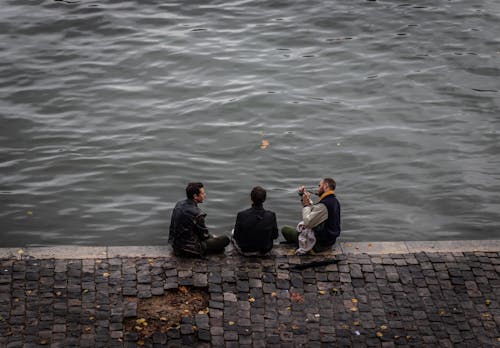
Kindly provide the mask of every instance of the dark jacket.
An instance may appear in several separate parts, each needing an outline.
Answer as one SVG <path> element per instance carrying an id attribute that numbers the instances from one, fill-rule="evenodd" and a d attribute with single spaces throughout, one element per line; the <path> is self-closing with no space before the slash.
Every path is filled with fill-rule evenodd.
<path id="1" fill-rule="evenodd" d="M 252 205 L 252 207 L 237 214 L 234 230 L 234 238 L 242 252 L 259 252 L 264 254 L 271 250 L 273 246 L 273 240 L 278 237 L 278 230 L 276 216 L 274 212 L 264 209 L 262 205 Z"/>
<path id="2" fill-rule="evenodd" d="M 323 198 L 319 203 L 323 203 L 326 207 L 328 212 L 328 217 L 326 221 L 319 226 L 319 228 L 314 227 L 315 235 L 317 241 L 320 245 L 324 245 L 329 246 L 334 244 L 341 231 L 341 209 L 340 205 L 334 193 Z"/>
<path id="3" fill-rule="evenodd" d="M 194 200 L 190 199 L 185 199 L 177 203 L 173 210 L 171 220 L 169 232 L 169 243 L 171 243 L 176 253 L 200 256 L 204 254 L 204 249 L 202 245 L 203 241 L 209 238 L 209 234 L 208 229 L 205 224 L 205 218 L 206 214 L 199 209 Z"/>

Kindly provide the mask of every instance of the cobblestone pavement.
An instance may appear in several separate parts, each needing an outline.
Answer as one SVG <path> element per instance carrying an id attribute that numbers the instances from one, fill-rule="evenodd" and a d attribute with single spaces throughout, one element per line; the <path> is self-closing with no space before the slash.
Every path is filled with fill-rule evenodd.
<path id="1" fill-rule="evenodd" d="M 0 262 L 0 347 L 68 347 L 72 346 L 93 347 L 177 346 L 276 347 L 306 346 L 311 347 L 391 347 L 395 346 L 418 347 L 500 347 L 500 256 L 498 252 L 469 252 L 419 253 L 376 255 L 360 254 L 334 255 L 339 263 L 299 270 L 294 265 L 333 257 L 327 254 L 300 257 L 291 255 L 287 247 L 278 247 L 274 256 L 260 259 L 235 256 L 222 256 L 201 260 L 178 259 L 172 256 L 147 258 L 64 259 L 4 258 Z M 162 334 L 157 332 L 149 339 L 139 341 L 136 333 L 124 332 L 123 320 L 137 316 L 137 308 L 124 301 L 126 296 L 145 298 L 160 295 L 181 285 L 206 288 L 209 294 L 209 310 L 183 319 L 181 323 Z"/>

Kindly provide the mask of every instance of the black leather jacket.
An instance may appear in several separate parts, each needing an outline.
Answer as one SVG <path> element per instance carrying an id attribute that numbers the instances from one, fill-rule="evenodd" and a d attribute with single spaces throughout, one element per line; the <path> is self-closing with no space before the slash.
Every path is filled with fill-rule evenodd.
<path id="1" fill-rule="evenodd" d="M 195 255 L 199 256 L 204 255 L 203 241 L 209 238 L 209 234 L 208 229 L 205 224 L 205 218 L 206 214 L 199 209 L 194 200 L 190 199 L 185 199 L 177 203 L 172 213 L 169 234 L 169 243 L 171 243 L 175 252 L 177 253 Z"/>
<path id="2" fill-rule="evenodd" d="M 238 213 L 234 229 L 234 238 L 242 252 L 256 252 L 265 253 L 271 250 L 273 246 L 273 240 L 278 237 L 278 233 L 277 222 L 275 213 L 264 209 L 262 205 L 252 205 L 252 207 Z"/>

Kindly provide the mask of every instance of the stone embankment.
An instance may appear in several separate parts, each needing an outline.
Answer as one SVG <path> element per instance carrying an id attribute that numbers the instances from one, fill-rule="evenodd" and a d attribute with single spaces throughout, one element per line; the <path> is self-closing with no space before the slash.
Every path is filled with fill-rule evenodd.
<path id="1" fill-rule="evenodd" d="M 231 252 L 201 260 L 175 258 L 168 247 L 70 247 L 8 248 L 0 249 L 0 347 L 161 347 L 165 346 L 232 347 L 331 347 L 395 347 L 500 347 L 500 241 L 456 241 L 452 242 L 402 242 L 342 243 L 331 252 L 304 256 L 293 255 L 293 249 L 284 245 L 276 246 L 272 256 L 263 258 L 245 258 Z M 181 294 L 192 298 L 193 306 L 179 311 L 183 303 L 173 303 Z M 167 313 L 144 313 L 145 307 L 151 311 L 164 305 L 171 310 Z M 335 258 L 335 263 L 316 267 L 314 262 Z"/>

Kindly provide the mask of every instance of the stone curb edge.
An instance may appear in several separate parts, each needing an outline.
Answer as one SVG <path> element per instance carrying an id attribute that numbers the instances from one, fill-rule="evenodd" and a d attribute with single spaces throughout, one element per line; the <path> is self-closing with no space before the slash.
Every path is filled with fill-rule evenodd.
<path id="1" fill-rule="evenodd" d="M 168 246 L 51 246 L 46 247 L 6 248 L 0 248 L 0 259 L 21 259 L 25 258 L 44 259 L 94 259 L 146 257 L 150 258 L 171 256 L 173 250 Z M 417 241 L 395 242 L 345 242 L 338 245 L 330 252 L 321 253 L 322 255 L 351 254 L 370 254 L 374 255 L 395 254 L 409 254 L 421 252 L 433 253 L 448 252 L 500 252 L 500 240 L 457 240 L 453 241 Z M 276 245 L 273 250 L 279 255 L 288 255 L 292 248 L 285 245 Z"/>

